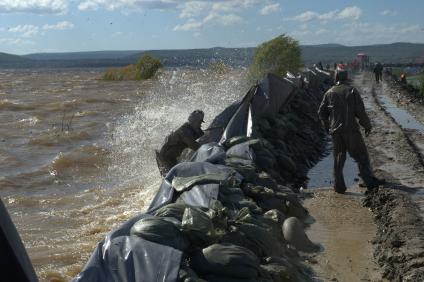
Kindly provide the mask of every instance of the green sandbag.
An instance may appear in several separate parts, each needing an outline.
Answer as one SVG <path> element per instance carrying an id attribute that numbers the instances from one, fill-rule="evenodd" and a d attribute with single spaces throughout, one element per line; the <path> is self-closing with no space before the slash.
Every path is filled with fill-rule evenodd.
<path id="1" fill-rule="evenodd" d="M 131 227 L 130 231 L 130 235 L 135 235 L 140 237 L 146 240 L 169 246 L 182 251 L 186 250 L 189 246 L 189 242 L 184 235 L 179 229 L 177 225 L 167 220 L 160 218 L 145 218 L 138 221 Z"/>
<path id="2" fill-rule="evenodd" d="M 208 281 L 200 278 L 199 278 L 197 274 L 189 267 L 183 263 L 180 267 L 180 269 L 178 275 L 178 281 L 181 282 L 206 282 Z"/>
<path id="3" fill-rule="evenodd" d="M 224 145 L 227 149 L 233 146 L 238 144 L 243 143 L 251 139 L 250 137 L 244 136 L 235 136 L 237 137 L 233 137 L 226 141 Z"/>
<path id="4" fill-rule="evenodd" d="M 182 221 L 182 216 L 183 218 L 184 211 L 187 206 L 188 205 L 177 203 L 171 203 L 157 210 L 154 214 L 155 216 L 162 217 L 172 217 L 180 221 Z"/>
<path id="5" fill-rule="evenodd" d="M 239 224 L 237 226 L 240 231 L 245 234 L 246 238 L 258 247 L 262 251 L 262 255 L 269 256 L 276 254 L 277 250 L 278 243 L 271 235 L 270 229 L 266 229 L 256 225 L 247 223 Z"/>
<path id="6" fill-rule="evenodd" d="M 184 212 L 182 220 L 182 231 L 185 233 L 191 244 L 198 246 L 205 246 L 211 244 L 219 238 L 219 232 L 216 232 L 210 215 L 197 208 L 193 207 L 187 207 Z"/>
<path id="7" fill-rule="evenodd" d="M 258 277 L 259 265 L 259 259 L 254 253 L 247 249 L 242 247 L 230 244 L 214 244 L 204 249 L 197 251 L 193 256 L 191 260 L 191 266 L 198 274 L 205 275 L 210 274 L 220 276 L 225 276 L 231 278 L 248 278 L 252 279 Z"/>
<path id="8" fill-rule="evenodd" d="M 191 188 L 192 186 L 202 184 L 216 183 L 220 183 L 227 180 L 229 176 L 227 173 L 218 173 L 214 174 L 206 174 L 189 177 L 174 177 L 172 181 L 172 187 L 179 192 L 182 192 Z"/>

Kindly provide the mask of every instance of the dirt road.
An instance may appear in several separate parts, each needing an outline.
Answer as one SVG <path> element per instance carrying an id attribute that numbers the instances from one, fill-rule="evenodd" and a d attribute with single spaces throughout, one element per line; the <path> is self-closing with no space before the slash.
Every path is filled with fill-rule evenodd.
<path id="1" fill-rule="evenodd" d="M 424 281 L 424 231 L 422 217 L 424 209 L 424 124 L 424 109 L 422 105 L 413 103 L 402 95 L 389 80 L 379 84 L 375 83 L 371 74 L 362 72 L 354 77 L 353 85 L 360 90 L 368 113 L 373 123 L 373 132 L 366 140 L 373 168 L 378 177 L 386 179 L 388 183 L 377 192 L 365 197 L 362 190 L 355 185 L 351 187 L 346 195 L 337 195 L 329 189 L 311 190 L 314 198 L 304 201 L 316 223 L 311 226 L 308 234 L 312 240 L 319 241 L 323 246 L 324 251 L 309 260 L 320 278 L 326 281 L 381 281 L 385 279 L 392 281 Z"/>

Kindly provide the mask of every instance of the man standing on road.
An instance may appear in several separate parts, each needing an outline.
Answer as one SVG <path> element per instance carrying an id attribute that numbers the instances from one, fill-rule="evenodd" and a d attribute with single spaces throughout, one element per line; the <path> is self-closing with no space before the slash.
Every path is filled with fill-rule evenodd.
<path id="1" fill-rule="evenodd" d="M 189 148 L 193 150 L 197 150 L 200 146 L 200 145 L 196 140 L 205 134 L 204 133 L 201 128 L 201 124 L 203 123 L 204 116 L 204 112 L 200 110 L 194 110 L 190 115 L 187 122 L 185 123 L 175 131 L 166 137 L 165 142 L 160 151 L 156 151 L 156 158 L 158 165 L 160 173 L 164 176 L 172 167 L 178 163 L 177 158 L 180 156 L 184 149 Z"/>
<path id="2" fill-rule="evenodd" d="M 360 124 L 365 130 L 366 137 L 370 134 L 372 128 L 369 118 L 366 113 L 362 99 L 357 89 L 348 85 L 348 80 L 347 71 L 339 69 L 335 73 L 336 85 L 326 92 L 319 108 L 318 114 L 325 129 L 332 137 L 333 142 L 334 164 L 334 191 L 343 194 L 346 190 L 343 174 L 343 169 L 346 158 L 346 151 L 357 162 L 361 176 L 368 190 L 376 188 L 380 183 L 378 179 L 374 177 L 371 168 L 367 149 L 363 140 L 357 120 L 358 118 Z"/>
<path id="3" fill-rule="evenodd" d="M 377 62 L 374 67 L 375 78 L 377 83 L 380 83 L 378 82 L 383 80 L 382 79 L 383 65 L 379 62 Z"/>

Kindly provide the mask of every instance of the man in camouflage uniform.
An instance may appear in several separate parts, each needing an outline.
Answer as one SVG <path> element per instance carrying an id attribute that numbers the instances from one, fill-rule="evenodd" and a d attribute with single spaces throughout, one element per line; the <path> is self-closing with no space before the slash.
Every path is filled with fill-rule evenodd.
<path id="1" fill-rule="evenodd" d="M 357 120 L 358 118 L 359 123 L 365 130 L 366 137 L 371 131 L 371 124 L 369 118 L 366 113 L 362 99 L 357 89 L 348 85 L 347 70 L 336 70 L 336 85 L 326 92 L 319 108 L 318 113 L 324 127 L 332 137 L 333 141 L 334 165 L 334 190 L 339 193 L 344 193 L 346 190 L 343 174 L 343 169 L 346 158 L 346 151 L 357 162 L 361 177 L 369 190 L 377 187 L 380 183 L 378 179 L 373 175 L 366 146 L 363 140 Z"/>
<path id="2" fill-rule="evenodd" d="M 197 110 L 192 112 L 188 118 L 188 121 L 185 123 L 175 131 L 171 132 L 171 134 L 166 137 L 165 142 L 160 151 L 156 151 L 156 157 L 160 171 L 163 176 L 175 165 L 178 163 L 177 158 L 180 156 L 184 149 L 189 148 L 193 150 L 197 150 L 200 146 L 200 145 L 196 140 L 201 137 L 204 133 L 201 128 L 201 124 L 203 123 L 204 114 L 202 110 Z"/>

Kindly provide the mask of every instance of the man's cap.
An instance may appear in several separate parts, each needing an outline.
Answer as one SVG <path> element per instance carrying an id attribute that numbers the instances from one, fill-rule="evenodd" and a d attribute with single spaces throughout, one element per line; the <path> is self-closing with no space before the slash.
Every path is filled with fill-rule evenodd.
<path id="1" fill-rule="evenodd" d="M 348 74 L 347 70 L 343 69 L 337 69 L 335 73 L 335 80 L 336 82 L 341 81 L 347 81 L 348 79 Z"/>

